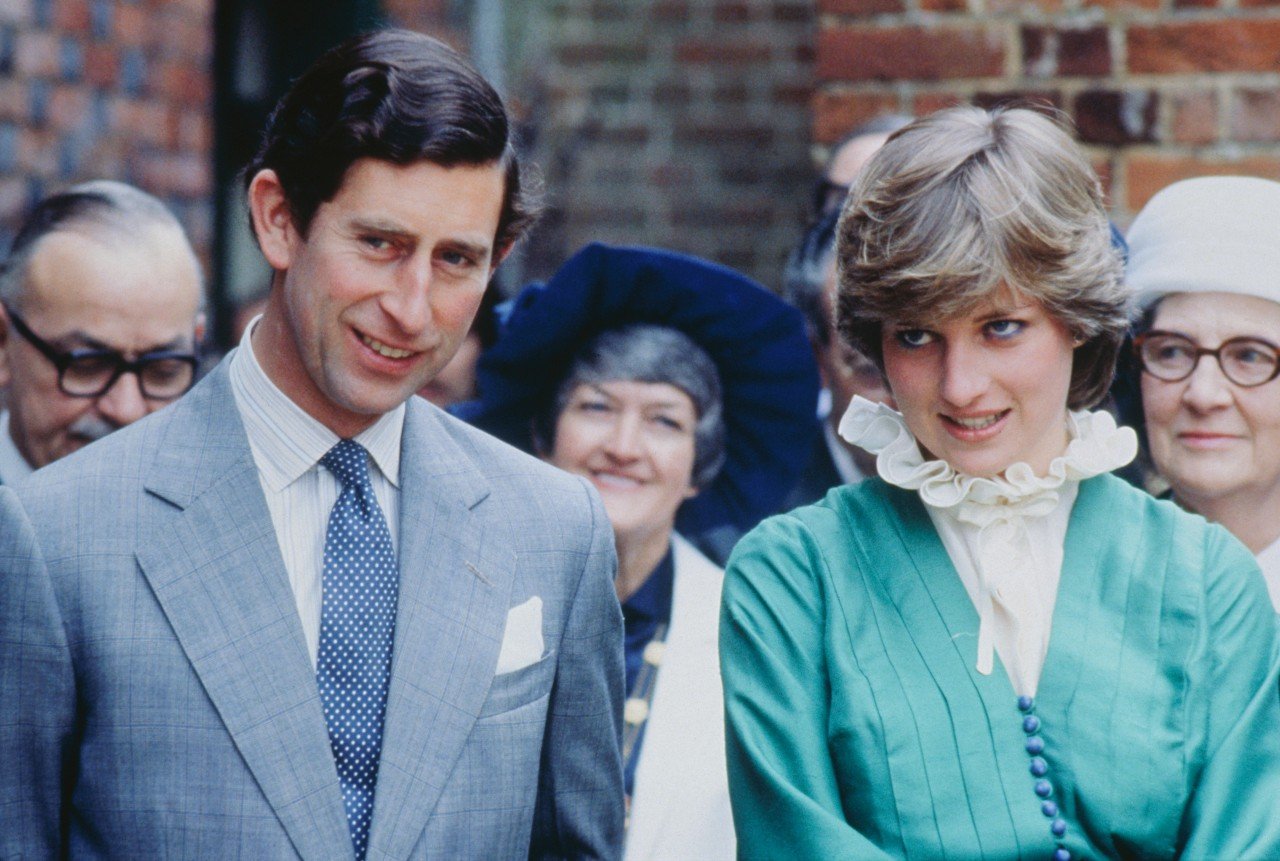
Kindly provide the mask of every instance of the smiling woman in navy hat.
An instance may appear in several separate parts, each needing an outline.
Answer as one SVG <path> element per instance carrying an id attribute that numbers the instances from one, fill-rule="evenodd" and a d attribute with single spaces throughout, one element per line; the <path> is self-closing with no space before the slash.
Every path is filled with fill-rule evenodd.
<path id="1" fill-rule="evenodd" d="M 735 845 L 725 766 L 722 696 L 718 668 L 717 627 L 723 571 L 680 533 L 718 550 L 776 508 L 801 471 L 815 428 L 816 375 L 800 315 L 739 273 L 693 258 L 658 250 L 591 245 L 570 260 L 547 285 L 531 287 L 518 298 L 496 346 L 482 359 L 478 374 L 482 401 L 465 412 L 478 424 L 591 482 L 600 493 L 614 530 L 620 566 L 616 584 L 625 615 L 627 695 L 623 744 L 630 810 L 626 859 L 734 858 Z"/>

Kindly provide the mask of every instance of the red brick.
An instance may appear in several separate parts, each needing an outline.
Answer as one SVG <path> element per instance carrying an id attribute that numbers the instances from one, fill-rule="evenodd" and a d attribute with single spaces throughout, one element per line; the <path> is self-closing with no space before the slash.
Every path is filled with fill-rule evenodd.
<path id="1" fill-rule="evenodd" d="M 1036 0 L 1036 2 L 1026 2 L 1026 0 L 987 0 L 987 12 L 996 14 L 1005 13 L 1023 13 L 1029 9 L 1036 9 L 1042 12 L 1057 13 L 1062 11 L 1062 0 Z"/>
<path id="2" fill-rule="evenodd" d="M 57 0 L 54 4 L 53 28 L 63 32 L 77 34 L 85 34 L 89 32 L 91 22 L 90 9 L 88 0 Z"/>
<path id="3" fill-rule="evenodd" d="M 574 66 L 619 63 L 636 63 L 645 60 L 649 53 L 646 44 L 625 44 L 593 42 L 558 46 L 556 50 L 556 60 L 568 66 Z"/>
<path id="4" fill-rule="evenodd" d="M 772 202 L 764 199 L 754 200 L 742 197 L 735 199 L 727 199 L 723 202 L 714 204 L 694 204 L 677 209 L 673 214 L 672 220 L 675 225 L 692 226 L 717 225 L 721 227 L 730 226 L 755 226 L 768 227 L 769 214 L 772 209 Z"/>
<path id="5" fill-rule="evenodd" d="M 739 105 L 747 103 L 753 99 L 752 93 L 748 89 L 745 82 L 739 79 L 717 82 L 713 87 L 711 96 L 713 101 L 720 104 L 734 104 Z"/>
<path id="6" fill-rule="evenodd" d="M 674 132 L 676 142 L 688 144 L 713 144 L 718 146 L 735 143 L 763 147 L 771 145 L 775 137 L 775 131 L 771 125 L 754 125 L 744 122 L 724 121 L 726 122 L 687 122 L 677 123 Z"/>
<path id="7" fill-rule="evenodd" d="M 689 20 L 690 14 L 690 5 L 688 0 L 657 0 L 650 8 L 650 14 L 653 19 L 662 22 L 683 22 Z"/>
<path id="8" fill-rule="evenodd" d="M 615 2 L 607 2 L 607 0 L 594 0 L 588 7 L 587 14 L 592 22 L 612 22 L 626 19 L 629 13 L 627 5 Z"/>
<path id="9" fill-rule="evenodd" d="M 212 187 L 212 174 L 211 165 L 204 155 L 192 155 L 153 153 L 141 156 L 136 163 L 139 185 L 158 195 L 175 195 L 185 197 L 197 197 L 208 194 Z"/>
<path id="10" fill-rule="evenodd" d="M 653 93 L 654 101 L 660 105 L 684 105 L 692 99 L 692 90 L 686 82 L 680 81 L 661 81 L 655 85 Z"/>
<path id="11" fill-rule="evenodd" d="M 967 11 L 967 0 L 921 0 L 921 7 L 923 10 L 936 12 L 960 12 Z"/>
<path id="12" fill-rule="evenodd" d="M 20 120 L 25 122 L 27 118 L 26 111 L 27 96 L 25 86 L 12 78 L 0 78 L 0 121 L 9 121 Z"/>
<path id="13" fill-rule="evenodd" d="M 813 88 L 806 84 L 780 84 L 773 87 L 770 93 L 770 100 L 779 105 L 799 105 L 809 103 L 813 95 Z"/>
<path id="14" fill-rule="evenodd" d="M 717 2 L 712 11 L 713 20 L 718 24 L 731 24 L 748 22 L 751 18 L 751 9 L 749 5 L 741 0 L 734 0 L 734 2 Z"/>
<path id="15" fill-rule="evenodd" d="M 1087 7 L 1097 7 L 1109 9 L 1160 9 L 1161 0 L 1084 0 L 1083 5 Z"/>
<path id="16" fill-rule="evenodd" d="M 650 181 L 657 186 L 664 188 L 688 188 L 697 180 L 693 171 L 685 164 L 664 163 L 654 165 L 650 172 Z"/>
<path id="17" fill-rule="evenodd" d="M 84 174 L 90 176 L 120 176 L 125 174 L 125 163 L 119 138 L 104 138 L 98 140 L 87 155 L 84 166 Z"/>
<path id="18" fill-rule="evenodd" d="M 52 130 L 38 129 L 28 127 L 20 130 L 18 140 L 18 166 L 20 171 L 40 177 L 51 177 L 57 172 L 57 144 L 58 136 Z"/>
<path id="19" fill-rule="evenodd" d="M 90 100 L 88 91 L 84 87 L 74 86 L 56 86 L 52 92 L 49 105 L 49 124 L 56 131 L 64 133 L 77 129 L 89 120 L 89 110 Z"/>
<path id="20" fill-rule="evenodd" d="M 973 27 L 928 28 L 911 26 L 895 28 L 853 26 L 827 29 L 820 32 L 818 38 L 816 75 L 821 79 L 872 80 L 942 80 L 958 78 L 993 77 L 1003 74 L 1006 46 L 999 32 Z"/>
<path id="21" fill-rule="evenodd" d="M 213 136 L 210 116 L 207 111 L 187 109 L 175 112 L 177 125 L 177 147 L 183 150 L 201 152 L 208 152 L 212 150 L 213 142 Z"/>
<path id="22" fill-rule="evenodd" d="M 1249 175 L 1273 178 L 1280 177 L 1280 156 L 1260 155 L 1234 159 L 1184 156 L 1150 153 L 1132 153 L 1127 158 L 1127 194 L 1126 204 L 1129 211 L 1135 213 L 1159 190 L 1176 181 L 1197 176 L 1224 175 Z"/>
<path id="23" fill-rule="evenodd" d="M 784 23 L 798 23 L 811 21 L 814 17 L 813 7 L 809 3 L 775 2 L 770 10 L 770 15 L 774 21 Z"/>
<path id="24" fill-rule="evenodd" d="M 1137 90 L 1124 91 L 1106 90 L 1093 90 L 1080 93 L 1073 99 L 1072 113 L 1080 139 L 1085 143 L 1116 145 L 1149 142 L 1154 141 L 1156 120 L 1158 109 L 1158 98 L 1153 92 Z"/>
<path id="25" fill-rule="evenodd" d="M 1137 73 L 1193 73 L 1239 71 L 1273 72 L 1280 64 L 1280 20 L 1230 20 L 1173 23 L 1131 27 L 1126 35 L 1129 71 Z"/>
<path id="26" fill-rule="evenodd" d="M 944 92 L 922 92 L 916 94 L 913 100 L 912 113 L 919 118 L 940 110 L 967 102 L 966 98 L 960 94 Z"/>
<path id="27" fill-rule="evenodd" d="M 1112 61 L 1108 29 L 1102 26 L 1086 28 L 1057 28 L 1028 26 L 1021 29 L 1023 73 L 1032 77 L 1079 76 L 1105 76 L 1112 72 Z"/>
<path id="28" fill-rule="evenodd" d="M 87 82 L 94 85 L 105 88 L 113 87 L 118 80 L 119 64 L 118 54 L 112 45 L 100 43 L 91 43 L 86 46 L 84 75 Z"/>
<path id="29" fill-rule="evenodd" d="M 1236 92 L 1230 116 L 1231 137 L 1238 141 L 1261 142 L 1280 142 L 1280 91 L 1272 90 L 1240 89 Z"/>
<path id="30" fill-rule="evenodd" d="M 819 14 L 833 14 L 854 16 L 893 13 L 899 13 L 905 11 L 905 0 L 819 0 L 818 5 Z"/>
<path id="31" fill-rule="evenodd" d="M 134 47 L 142 46 L 146 43 L 148 36 L 148 12 L 141 4 L 121 3 L 115 3 L 113 7 L 113 16 L 115 40 L 123 46 Z"/>
<path id="32" fill-rule="evenodd" d="M 841 138 L 852 128 L 877 116 L 899 110 L 897 96 L 886 93 L 842 93 L 820 92 L 813 97 L 813 139 L 820 143 L 831 143 Z"/>
<path id="33" fill-rule="evenodd" d="M 1175 9 L 1190 8 L 1212 8 L 1218 5 L 1217 0 L 1173 0 L 1173 5 Z"/>
<path id="34" fill-rule="evenodd" d="M 55 76 L 59 70 L 59 43 L 56 35 L 48 32 L 25 31 L 17 33 L 16 42 L 14 67 L 19 76 L 42 77 Z"/>
<path id="35" fill-rule="evenodd" d="M 769 44 L 759 43 L 716 40 L 692 39 L 679 44 L 676 49 L 677 62 L 698 65 L 723 64 L 734 65 L 744 65 L 768 61 L 771 52 Z"/>
<path id="36" fill-rule="evenodd" d="M 162 147 L 168 145 L 170 129 L 168 122 L 168 112 L 164 105 L 151 100 L 122 99 L 112 100 L 111 108 L 117 130 L 134 142 L 151 146 Z"/>
<path id="37" fill-rule="evenodd" d="M 194 68 L 180 61 L 167 61 L 158 63 L 152 63 L 149 67 L 150 83 L 149 92 L 160 94 L 176 102 L 189 105 L 204 105 L 210 103 L 212 96 L 212 84 L 210 75 L 200 68 Z"/>
<path id="38" fill-rule="evenodd" d="M 1170 134 L 1173 141 L 1188 144 L 1206 144 L 1215 141 L 1218 136 L 1218 100 L 1215 92 L 1206 90 L 1179 92 L 1166 97 L 1171 103 L 1172 110 Z"/>
<path id="39" fill-rule="evenodd" d="M 599 123 L 586 127 L 580 131 L 584 140 L 612 144 L 641 146 L 650 139 L 650 130 L 646 125 L 632 124 L 626 124 L 618 125 Z"/>

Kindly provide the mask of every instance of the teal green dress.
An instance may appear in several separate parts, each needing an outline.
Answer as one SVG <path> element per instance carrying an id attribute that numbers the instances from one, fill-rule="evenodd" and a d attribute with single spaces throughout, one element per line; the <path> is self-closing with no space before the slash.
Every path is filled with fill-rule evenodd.
<path id="1" fill-rule="evenodd" d="M 1162 858 L 1280 859 L 1280 660 L 1274 612 L 1252 555 L 1224 530 L 1105 475 L 1083 481 L 1070 519 L 1048 650 L 1035 699 L 1019 701 L 999 660 L 990 676 L 975 670 L 978 616 L 919 497 L 877 479 L 833 490 L 823 502 L 768 520 L 741 541 L 729 562 L 723 594 L 721 653 L 726 702 L 729 780 L 741 859 L 779 859 Z"/>

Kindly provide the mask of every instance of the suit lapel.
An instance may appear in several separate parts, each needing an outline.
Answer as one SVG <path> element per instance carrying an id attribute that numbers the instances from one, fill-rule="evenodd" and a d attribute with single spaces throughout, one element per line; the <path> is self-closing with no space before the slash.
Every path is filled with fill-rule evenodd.
<path id="1" fill-rule="evenodd" d="M 505 626 L 515 567 L 511 551 L 486 535 L 483 501 L 488 494 L 487 483 L 464 450 L 452 441 L 434 409 L 418 399 L 410 399 L 402 443 L 399 550 L 400 578 L 393 665 L 369 850 L 370 857 L 406 858 L 419 838 L 468 737 L 490 687 Z"/>
<path id="2" fill-rule="evenodd" d="M 297 611 L 255 465 L 233 400 L 225 362 L 176 406 L 146 489 L 177 509 L 153 505 L 141 532 L 161 537 L 139 549 L 137 559 L 181 645 L 242 756 L 301 857 L 308 859 L 350 858 L 350 840 L 313 669 L 307 655 Z"/>

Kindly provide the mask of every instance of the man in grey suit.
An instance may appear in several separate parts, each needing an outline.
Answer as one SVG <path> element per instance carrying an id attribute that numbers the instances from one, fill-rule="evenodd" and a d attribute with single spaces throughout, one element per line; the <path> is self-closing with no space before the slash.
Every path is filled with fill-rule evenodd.
<path id="1" fill-rule="evenodd" d="M 590 487 L 461 424 L 413 395 L 449 358 L 467 330 L 489 277 L 529 218 L 504 106 L 491 88 L 450 49 L 422 35 L 386 30 L 335 48 L 299 79 L 277 107 L 246 177 L 253 227 L 275 275 L 266 311 L 227 359 L 178 403 L 60 461 L 0 496 L 0 857 L 466 859 L 618 857 L 622 831 L 620 615 L 611 584 L 615 562 L 610 524 Z"/>

